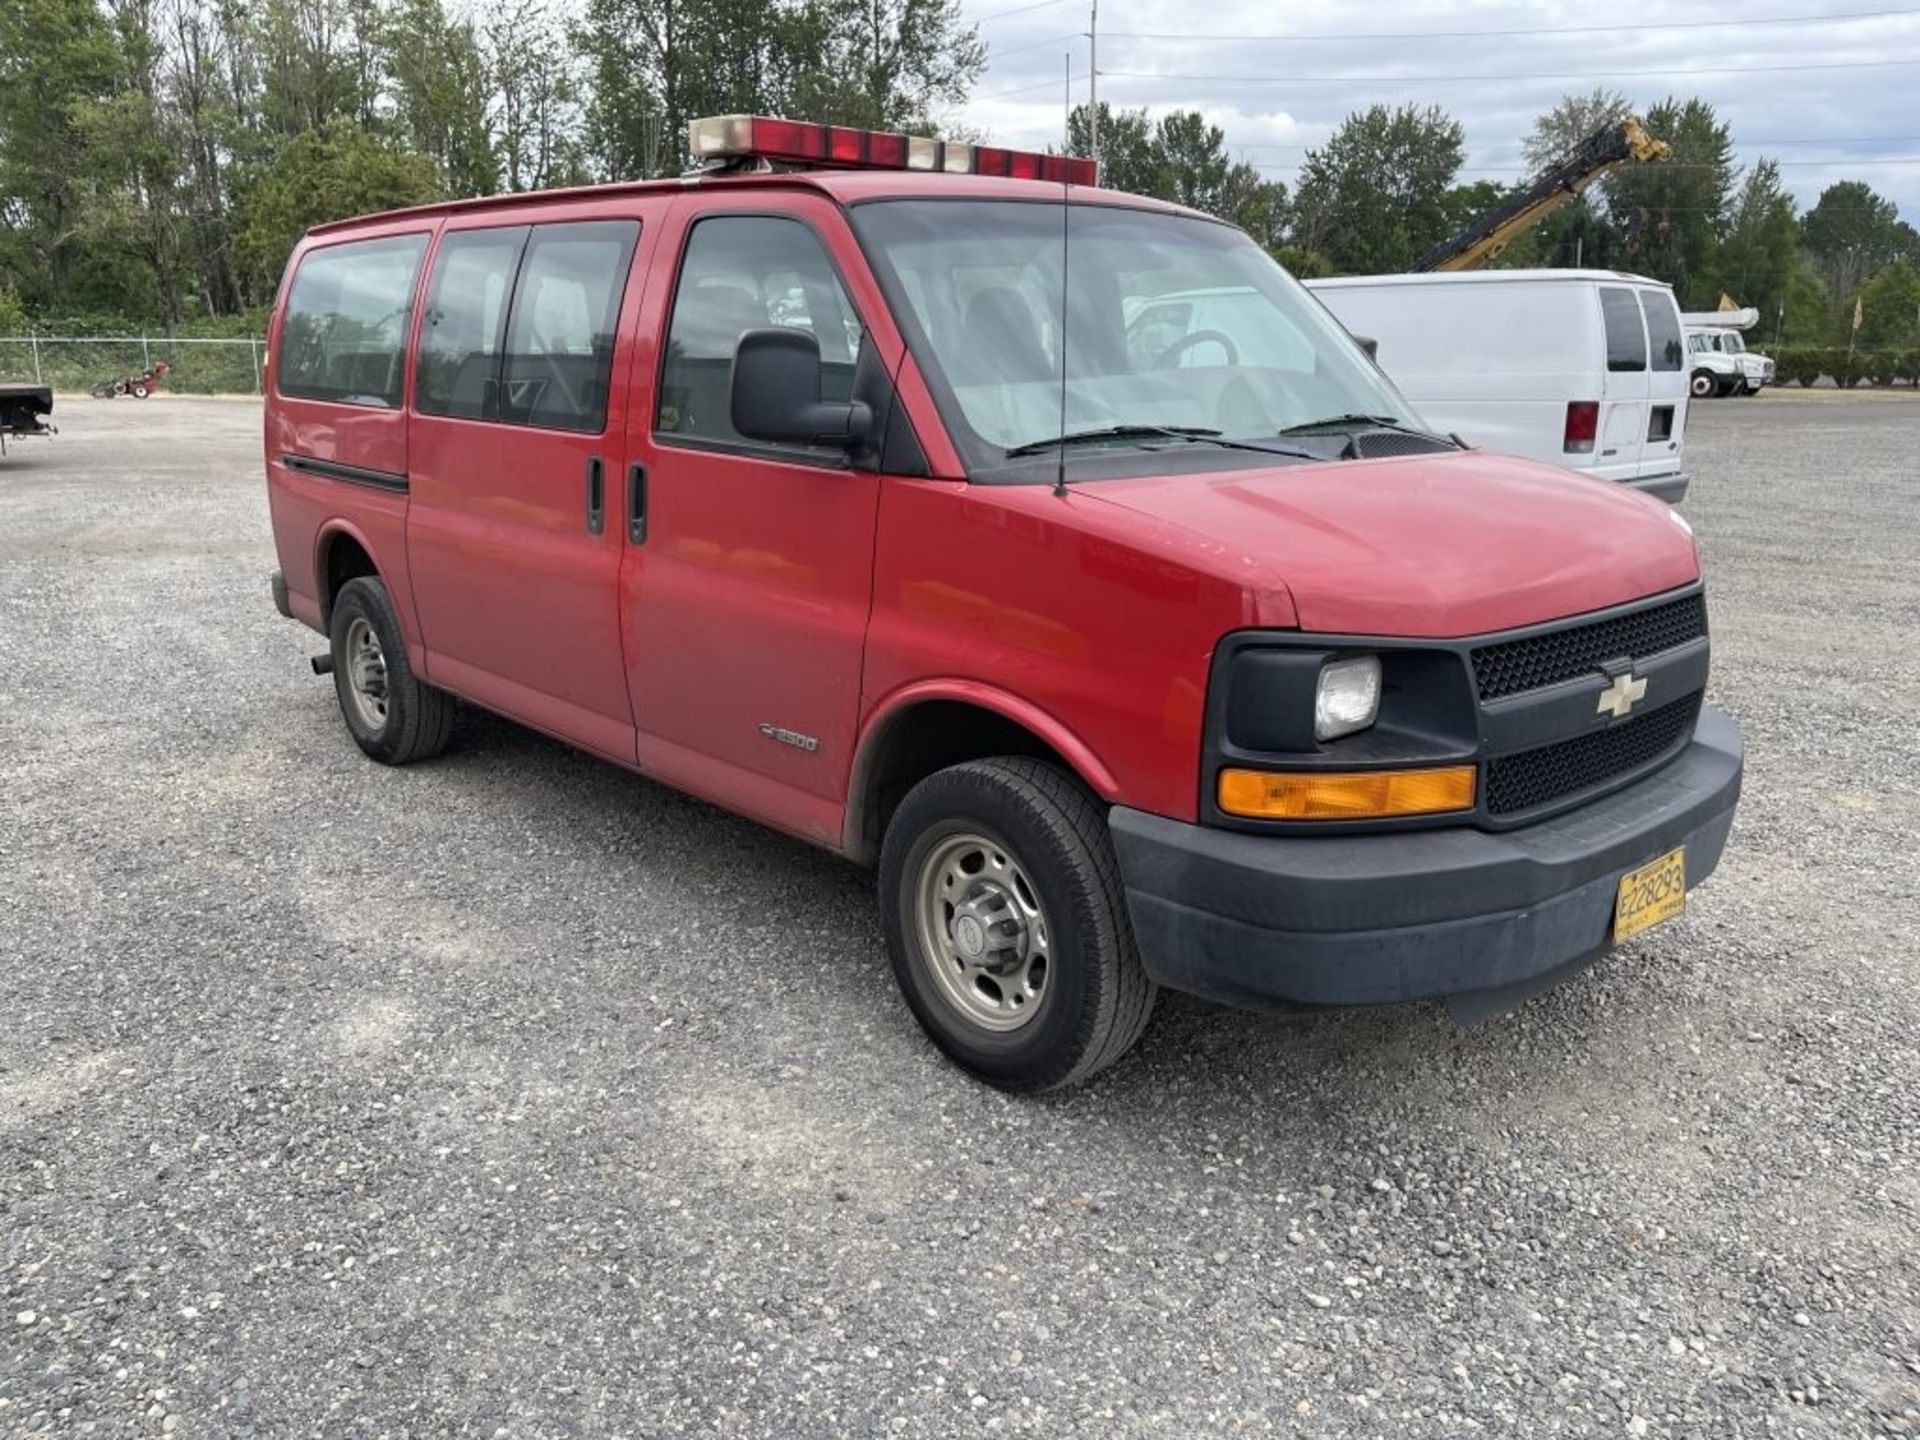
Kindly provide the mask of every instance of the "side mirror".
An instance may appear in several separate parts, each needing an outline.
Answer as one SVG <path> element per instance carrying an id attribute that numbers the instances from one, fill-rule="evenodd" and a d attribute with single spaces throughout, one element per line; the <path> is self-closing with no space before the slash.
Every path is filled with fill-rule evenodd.
<path id="1" fill-rule="evenodd" d="M 740 337 L 733 360 L 730 387 L 731 422 L 735 431 L 750 438 L 785 443 L 855 445 L 867 438 L 872 426 L 872 408 L 860 401 L 830 402 L 821 398 L 823 368 L 817 338 L 809 332 L 790 328 L 750 330 Z"/>
<path id="2" fill-rule="evenodd" d="M 1377 363 L 1379 343 L 1376 338 L 1357 335 L 1352 335 L 1354 340 L 1370 359 Z"/>

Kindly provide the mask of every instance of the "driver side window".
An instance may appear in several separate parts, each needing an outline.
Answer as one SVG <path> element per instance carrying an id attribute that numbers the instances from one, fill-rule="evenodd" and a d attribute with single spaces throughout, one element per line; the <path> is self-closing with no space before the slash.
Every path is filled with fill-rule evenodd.
<path id="1" fill-rule="evenodd" d="M 758 446 L 738 434 L 731 424 L 730 383 L 734 353 L 743 332 L 767 328 L 799 329 L 815 336 L 821 350 L 823 400 L 848 399 L 865 332 L 817 233 L 800 221 L 772 216 L 722 215 L 698 220 L 689 234 L 677 284 L 655 422 L 656 432 L 727 445 Z"/>

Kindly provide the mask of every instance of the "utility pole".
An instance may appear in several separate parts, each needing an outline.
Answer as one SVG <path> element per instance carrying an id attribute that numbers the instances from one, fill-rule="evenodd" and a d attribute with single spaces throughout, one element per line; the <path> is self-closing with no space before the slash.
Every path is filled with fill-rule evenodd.
<path id="1" fill-rule="evenodd" d="M 1090 85 L 1089 122 L 1090 146 L 1090 157 L 1097 165 L 1099 158 L 1098 71 L 1097 58 L 1097 26 L 1098 0 L 1091 0 L 1089 38 L 1090 67 L 1089 72 Z"/>

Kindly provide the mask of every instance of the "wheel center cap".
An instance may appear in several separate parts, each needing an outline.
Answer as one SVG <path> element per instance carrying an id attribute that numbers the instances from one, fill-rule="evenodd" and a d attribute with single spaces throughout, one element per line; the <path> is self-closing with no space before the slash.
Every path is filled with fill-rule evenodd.
<path id="1" fill-rule="evenodd" d="M 977 962 L 984 957 L 987 940 L 986 928 L 979 919 L 970 914 L 962 914 L 955 919 L 953 930 L 953 938 L 956 947 L 964 959 L 971 962 Z"/>

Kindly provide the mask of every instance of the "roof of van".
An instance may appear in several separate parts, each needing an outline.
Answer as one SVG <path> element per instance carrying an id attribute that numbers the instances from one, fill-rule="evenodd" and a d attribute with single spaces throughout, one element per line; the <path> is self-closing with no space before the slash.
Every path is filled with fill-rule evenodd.
<path id="1" fill-rule="evenodd" d="M 1615 283 L 1625 282 L 1671 289 L 1666 282 L 1630 272 L 1595 269 L 1537 268 L 1354 276 L 1314 279 L 1306 282 L 1310 289 L 1394 285 L 1558 283 L 1599 281 Z"/>
<path id="2" fill-rule="evenodd" d="M 751 190 L 806 188 L 822 192 L 842 205 L 880 198 L 955 198 L 1058 201 L 1064 187 L 1058 183 L 987 176 L 894 170 L 819 170 L 720 173 L 459 199 L 343 219 L 313 226 L 307 235 L 329 235 L 364 225 L 490 210 L 512 210 L 560 202 L 574 202 L 721 188 Z M 1197 211 L 1144 196 L 1098 188 L 1075 186 L 1070 189 L 1075 202 L 1126 206 L 1214 219 Z"/>

